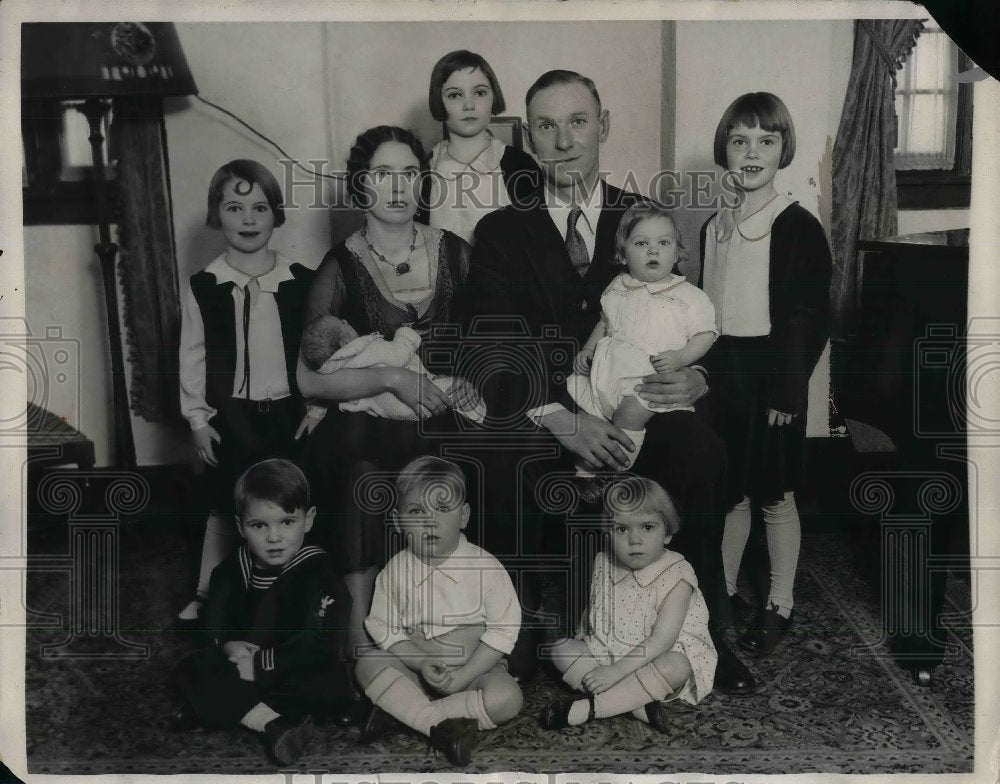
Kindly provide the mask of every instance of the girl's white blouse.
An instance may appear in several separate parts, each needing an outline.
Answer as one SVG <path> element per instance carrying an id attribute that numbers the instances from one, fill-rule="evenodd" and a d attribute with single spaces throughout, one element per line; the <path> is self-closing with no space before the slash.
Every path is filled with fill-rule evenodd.
<path id="1" fill-rule="evenodd" d="M 784 194 L 779 194 L 765 208 L 736 225 L 732 210 L 721 210 L 712 217 L 706 230 L 703 278 L 703 289 L 715 307 L 719 334 L 744 337 L 769 335 L 771 330 L 769 306 L 769 276 L 771 227 L 778 214 L 795 202 Z"/>

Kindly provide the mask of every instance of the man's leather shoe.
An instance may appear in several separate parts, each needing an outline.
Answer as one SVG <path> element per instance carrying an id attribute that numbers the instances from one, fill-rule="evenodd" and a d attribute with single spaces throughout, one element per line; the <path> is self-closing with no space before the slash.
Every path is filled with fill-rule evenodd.
<path id="1" fill-rule="evenodd" d="M 737 657 L 726 642 L 720 637 L 713 636 L 713 641 L 717 650 L 718 658 L 714 682 L 714 689 L 724 693 L 741 695 L 755 692 L 757 684 L 749 669 Z"/>
<path id="2" fill-rule="evenodd" d="M 478 736 L 478 723 L 475 719 L 463 718 L 451 718 L 442 721 L 431 728 L 429 736 L 430 744 L 436 749 L 444 753 L 451 764 L 461 767 L 468 765 L 471 760 Z"/>

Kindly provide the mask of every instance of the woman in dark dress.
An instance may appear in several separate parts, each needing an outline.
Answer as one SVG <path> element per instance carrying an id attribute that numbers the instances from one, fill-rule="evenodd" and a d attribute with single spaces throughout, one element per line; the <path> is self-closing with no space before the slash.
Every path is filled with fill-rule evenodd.
<path id="1" fill-rule="evenodd" d="M 326 376 L 315 371 L 300 356 L 297 378 L 304 397 L 328 404 L 328 412 L 310 436 L 305 464 L 317 496 L 319 537 L 344 568 L 353 601 L 350 643 L 355 646 L 368 642 L 362 624 L 369 608 L 375 575 L 392 554 L 386 531 L 387 498 L 394 473 L 414 456 L 437 450 L 436 440 L 427 434 L 452 432 L 454 409 L 468 409 L 479 399 L 473 388 L 460 378 L 444 393 L 421 375 L 405 368 L 383 367 L 338 370 Z M 365 210 L 364 226 L 327 254 L 318 269 L 307 303 L 306 324 L 329 314 L 346 321 L 360 335 L 378 333 L 390 341 L 399 327 L 406 325 L 425 337 L 433 324 L 448 322 L 452 295 L 468 272 L 470 247 L 462 238 L 413 220 L 422 202 L 420 193 L 428 158 L 418 139 L 411 132 L 392 126 L 378 126 L 360 134 L 350 152 L 347 164 L 349 192 L 356 205 Z M 399 421 L 340 411 L 337 403 L 376 395 L 389 391 L 419 414 L 419 421 Z"/>

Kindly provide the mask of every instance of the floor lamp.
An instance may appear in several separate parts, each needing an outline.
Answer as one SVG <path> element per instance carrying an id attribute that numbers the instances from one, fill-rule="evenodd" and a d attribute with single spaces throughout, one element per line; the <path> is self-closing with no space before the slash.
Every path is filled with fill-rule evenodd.
<path id="1" fill-rule="evenodd" d="M 102 126 L 115 98 L 131 96 L 175 96 L 195 94 L 197 90 L 180 45 L 174 25 L 169 23 L 106 22 L 102 23 L 26 23 L 22 25 L 22 99 L 43 98 L 66 102 L 81 101 L 76 107 L 88 120 L 92 153 L 95 197 L 99 241 L 95 248 L 100 263 L 106 303 L 112 376 L 115 465 L 132 469 L 136 464 L 135 449 L 125 377 L 115 271 L 118 246 L 111 240 L 109 208 L 105 175 Z"/>

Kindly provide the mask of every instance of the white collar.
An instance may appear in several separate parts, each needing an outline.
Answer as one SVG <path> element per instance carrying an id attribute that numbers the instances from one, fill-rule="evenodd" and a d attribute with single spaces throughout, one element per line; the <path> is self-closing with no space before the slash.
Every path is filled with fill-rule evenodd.
<path id="1" fill-rule="evenodd" d="M 273 252 L 275 262 L 272 269 L 256 278 L 262 292 L 276 293 L 280 283 L 295 278 L 289 269 L 292 262 L 279 253 Z M 218 283 L 232 282 L 241 289 L 253 278 L 230 265 L 226 261 L 225 251 L 206 266 L 205 271 L 214 275 Z"/>
<path id="2" fill-rule="evenodd" d="M 685 281 L 685 277 L 671 273 L 667 277 L 655 282 L 645 282 L 638 279 L 628 273 L 621 273 L 620 278 L 623 287 L 629 289 L 646 288 L 650 294 L 657 294 L 673 288 L 677 286 Z"/>
<path id="3" fill-rule="evenodd" d="M 468 542 L 464 534 L 460 534 L 458 544 L 453 552 L 442 562 L 434 566 L 428 565 L 410 551 L 406 550 L 413 570 L 415 585 L 422 585 L 432 574 L 436 572 L 446 577 L 457 585 L 463 575 L 469 572 L 468 559 L 478 556 L 478 548 Z"/>
<path id="4" fill-rule="evenodd" d="M 461 173 L 470 171 L 485 174 L 494 172 L 500 168 L 501 160 L 506 149 L 506 144 L 491 135 L 490 143 L 470 162 L 464 163 L 452 157 L 449 151 L 449 144 L 447 140 L 443 140 L 436 145 L 432 152 L 430 163 L 431 168 L 445 178 L 454 179 Z"/>
<path id="5" fill-rule="evenodd" d="M 647 587 L 666 570 L 683 559 L 681 555 L 673 551 L 665 549 L 663 555 L 651 564 L 639 570 L 631 570 L 614 562 L 612 553 L 608 553 L 608 558 L 611 565 L 611 578 L 613 583 L 617 584 L 631 576 L 641 587 Z"/>

